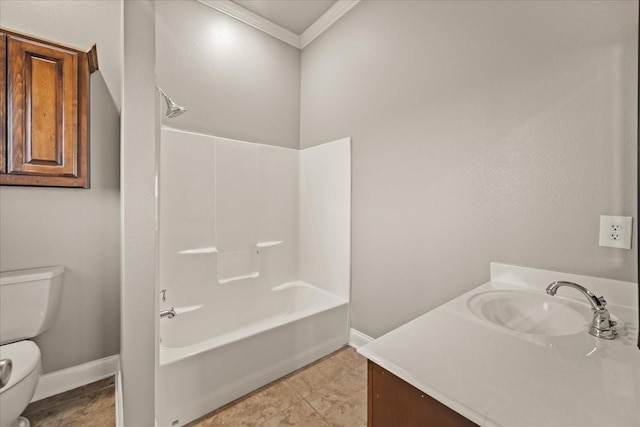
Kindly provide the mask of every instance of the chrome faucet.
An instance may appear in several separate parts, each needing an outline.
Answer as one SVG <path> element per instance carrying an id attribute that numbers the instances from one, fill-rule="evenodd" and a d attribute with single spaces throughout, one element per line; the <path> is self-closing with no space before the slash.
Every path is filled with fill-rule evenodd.
<path id="1" fill-rule="evenodd" d="M 594 336 L 599 338 L 613 340 L 617 334 L 615 326 L 618 322 L 611 320 L 609 312 L 605 307 L 607 303 L 603 296 L 597 297 L 590 291 L 584 287 L 573 282 L 561 281 L 557 281 L 550 284 L 546 289 L 547 294 L 554 296 L 559 288 L 563 286 L 570 287 L 577 290 L 587 297 L 591 305 L 594 312 L 594 316 L 591 324 L 589 328 L 589 333 Z"/>
<path id="2" fill-rule="evenodd" d="M 161 319 L 167 317 L 170 319 L 173 319 L 177 314 L 174 309 L 173 306 L 171 309 L 167 310 L 162 310 L 160 313 L 160 317 Z"/>

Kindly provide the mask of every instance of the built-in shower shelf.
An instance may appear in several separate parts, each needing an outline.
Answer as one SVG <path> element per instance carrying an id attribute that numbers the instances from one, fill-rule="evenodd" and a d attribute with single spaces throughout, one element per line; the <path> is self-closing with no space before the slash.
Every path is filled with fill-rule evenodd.
<path id="1" fill-rule="evenodd" d="M 178 254 L 188 255 L 195 254 L 200 254 L 217 253 L 218 251 L 216 247 L 210 246 L 212 247 L 205 247 L 178 251 Z M 264 241 L 256 243 L 256 248 L 266 248 L 275 246 L 279 245 L 283 243 L 283 241 Z"/>
<path id="2" fill-rule="evenodd" d="M 264 242 L 259 242 L 255 245 L 259 248 L 264 248 L 271 247 L 279 245 L 283 243 L 283 241 L 262 241 Z"/>
<path id="3" fill-rule="evenodd" d="M 192 254 L 202 254 L 213 253 L 217 253 L 218 251 L 216 247 L 201 247 L 203 248 L 190 249 L 179 251 L 178 250 L 178 254 L 183 254 L 187 255 Z"/>
<path id="4" fill-rule="evenodd" d="M 259 272 L 253 272 L 253 273 L 245 275 L 231 277 L 223 278 L 219 278 L 219 283 L 222 284 L 245 279 L 250 279 L 257 278 L 261 275 L 260 274 Z"/>

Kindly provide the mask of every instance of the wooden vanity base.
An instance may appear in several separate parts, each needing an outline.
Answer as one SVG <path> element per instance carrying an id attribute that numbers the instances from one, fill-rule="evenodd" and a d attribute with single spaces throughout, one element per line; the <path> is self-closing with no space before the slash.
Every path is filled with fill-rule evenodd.
<path id="1" fill-rule="evenodd" d="M 462 427 L 472 427 L 477 425 L 438 401 L 372 362 L 368 360 L 368 427 Z"/>

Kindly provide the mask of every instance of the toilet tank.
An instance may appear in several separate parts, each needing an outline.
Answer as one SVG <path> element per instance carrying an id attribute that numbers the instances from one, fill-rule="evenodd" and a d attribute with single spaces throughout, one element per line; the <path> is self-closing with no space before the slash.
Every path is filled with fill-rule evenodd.
<path id="1" fill-rule="evenodd" d="M 47 267 L 23 270 L 0 272 L 0 345 L 35 337 L 48 329 L 52 324 L 59 307 L 64 267 L 60 266 Z"/>

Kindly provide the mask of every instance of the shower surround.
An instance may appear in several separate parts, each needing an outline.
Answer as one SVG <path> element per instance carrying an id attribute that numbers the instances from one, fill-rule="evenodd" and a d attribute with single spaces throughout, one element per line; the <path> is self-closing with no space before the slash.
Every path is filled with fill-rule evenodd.
<path id="1" fill-rule="evenodd" d="M 160 310 L 173 308 L 178 316 L 160 320 L 160 361 L 158 380 L 158 422 L 161 427 L 183 425 L 249 392 L 338 349 L 348 341 L 350 278 L 350 139 L 343 139 L 301 151 L 225 139 L 163 127 L 161 138 L 158 205 L 159 241 L 159 285 L 165 300 L 160 302 Z"/>

